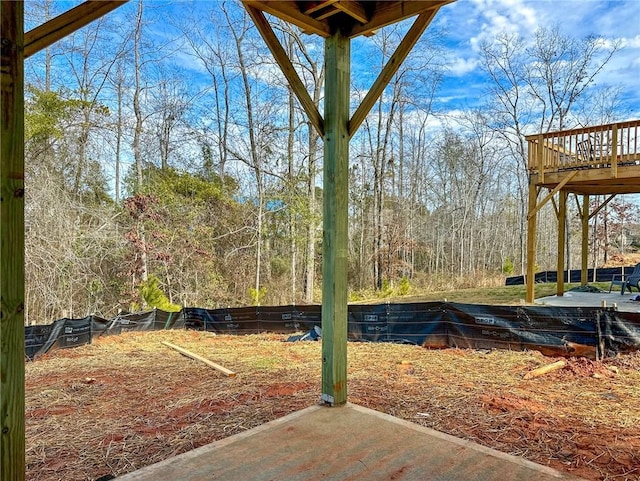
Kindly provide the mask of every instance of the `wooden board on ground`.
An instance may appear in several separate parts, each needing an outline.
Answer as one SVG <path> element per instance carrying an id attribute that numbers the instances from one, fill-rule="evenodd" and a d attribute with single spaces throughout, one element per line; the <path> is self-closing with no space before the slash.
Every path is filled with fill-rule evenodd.
<path id="1" fill-rule="evenodd" d="M 162 344 L 181 353 L 182 354 L 192 359 L 200 361 L 219 371 L 223 373 L 228 377 L 232 377 L 236 375 L 236 373 L 203 357 L 185 349 L 165 341 L 162 341 Z"/>

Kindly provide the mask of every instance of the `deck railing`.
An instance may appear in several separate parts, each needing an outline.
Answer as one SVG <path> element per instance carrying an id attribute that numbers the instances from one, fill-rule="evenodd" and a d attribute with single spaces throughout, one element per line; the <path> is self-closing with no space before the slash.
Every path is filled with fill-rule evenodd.
<path id="1" fill-rule="evenodd" d="M 542 174 L 567 170 L 590 168 L 611 168 L 613 177 L 617 177 L 617 167 L 623 165 L 640 164 L 640 120 L 634 120 L 605 125 L 532 135 L 526 137 L 528 144 L 528 165 L 530 172 Z"/>

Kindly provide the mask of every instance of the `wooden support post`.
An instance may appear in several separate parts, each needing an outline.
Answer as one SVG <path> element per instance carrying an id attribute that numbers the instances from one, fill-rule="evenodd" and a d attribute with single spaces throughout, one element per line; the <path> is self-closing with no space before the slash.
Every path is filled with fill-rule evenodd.
<path id="1" fill-rule="evenodd" d="M 0 271 L 0 369 L 1 373 L 0 400 L 0 480 L 25 481 L 25 381 L 24 356 L 24 129 L 24 3 L 10 0 L 1 0 L 0 5 L 1 65 L 0 110 Z"/>
<path id="2" fill-rule="evenodd" d="M 531 304 L 534 300 L 535 268 L 535 262 L 537 215 L 536 203 L 537 203 L 538 192 L 535 180 L 535 176 L 531 175 L 529 182 L 529 194 L 528 209 L 529 211 L 527 227 L 527 255 L 526 278 L 526 296 L 525 301 Z"/>
<path id="3" fill-rule="evenodd" d="M 559 205 L 557 218 L 558 222 L 557 253 L 557 296 L 564 296 L 564 274 L 565 260 L 566 220 L 566 208 L 568 193 L 562 189 L 559 193 Z M 570 282 L 570 272 L 568 275 Z"/>
<path id="4" fill-rule="evenodd" d="M 589 210 L 589 205 L 590 199 L 588 193 L 583 196 L 583 206 L 581 212 L 581 285 L 584 286 L 588 283 L 588 250 L 589 228 L 589 221 L 590 217 Z M 594 266 L 594 275 L 595 273 L 595 264 Z"/>
<path id="5" fill-rule="evenodd" d="M 350 96 L 350 40 L 341 32 L 335 32 L 325 42 L 325 69 L 324 158 L 323 183 L 324 194 L 323 217 L 324 232 L 323 241 L 322 338 L 322 401 L 334 406 L 346 404 L 347 395 L 347 310 L 348 216 L 348 173 L 349 139 L 348 129 Z"/>

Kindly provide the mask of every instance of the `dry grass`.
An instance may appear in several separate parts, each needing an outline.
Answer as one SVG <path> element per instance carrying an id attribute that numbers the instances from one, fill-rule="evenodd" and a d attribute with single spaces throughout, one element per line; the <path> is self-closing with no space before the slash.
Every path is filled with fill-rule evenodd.
<path id="1" fill-rule="evenodd" d="M 104 474 L 119 475 L 256 426 L 318 402 L 320 390 L 320 342 L 282 343 L 285 336 L 261 335 L 237 337 L 190 331 L 163 331 L 106 337 L 89 346 L 56 352 L 27 365 L 27 480 L 92 480 Z M 535 352 L 450 350 L 432 351 L 408 345 L 349 343 L 349 401 L 591 479 L 611 480 L 615 479 L 640 480 L 640 353 L 599 362 L 573 360 L 562 370 L 528 381 L 521 379 L 528 370 L 554 361 Z M 229 378 L 160 344 L 164 340 L 175 343 L 239 373 Z"/>

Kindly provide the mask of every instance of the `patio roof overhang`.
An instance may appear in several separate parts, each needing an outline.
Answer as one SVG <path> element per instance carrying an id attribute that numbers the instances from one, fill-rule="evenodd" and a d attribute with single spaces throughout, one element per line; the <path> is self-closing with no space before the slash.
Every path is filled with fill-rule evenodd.
<path id="1" fill-rule="evenodd" d="M 373 35 L 375 31 L 383 27 L 420 14 L 431 11 L 435 12 L 444 5 L 454 2 L 456 0 L 411 0 L 407 1 L 393 0 L 382 1 L 378 0 L 326 0 L 304 1 L 278 0 L 241 0 L 245 6 L 257 9 L 275 16 L 299 27 L 305 33 L 318 35 L 327 38 L 339 28 L 344 36 L 352 38 L 362 35 L 368 36 Z"/>

